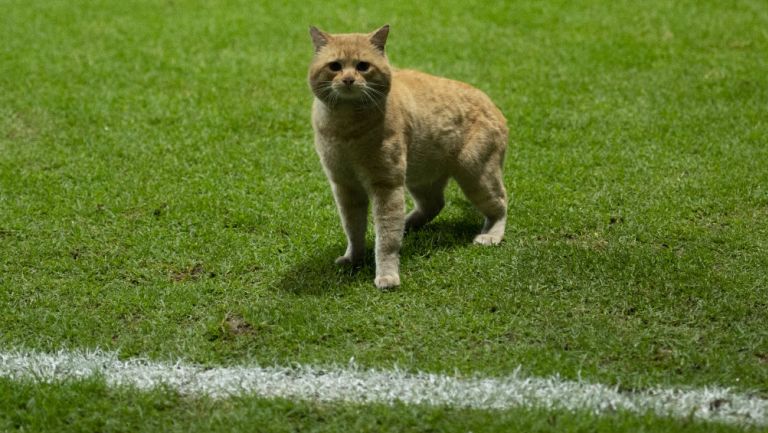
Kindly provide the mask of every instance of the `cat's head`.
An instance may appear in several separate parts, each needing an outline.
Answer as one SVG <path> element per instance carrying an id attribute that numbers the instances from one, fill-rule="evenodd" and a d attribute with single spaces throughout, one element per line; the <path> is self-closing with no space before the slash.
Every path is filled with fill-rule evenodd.
<path id="1" fill-rule="evenodd" d="M 391 70 L 385 54 L 385 45 L 390 26 L 386 25 L 369 34 L 329 34 L 314 27 L 309 28 L 315 48 L 315 54 L 309 69 L 309 84 L 315 96 L 329 106 L 348 105 L 359 107 L 380 107 L 389 91 L 391 79 Z"/>

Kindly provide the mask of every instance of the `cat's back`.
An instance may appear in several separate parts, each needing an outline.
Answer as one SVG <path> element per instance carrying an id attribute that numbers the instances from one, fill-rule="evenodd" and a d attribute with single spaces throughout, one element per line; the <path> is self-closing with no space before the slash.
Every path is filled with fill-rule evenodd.
<path id="1" fill-rule="evenodd" d="M 395 98 L 403 109 L 408 111 L 410 115 L 422 120 L 457 125 L 480 122 L 490 127 L 498 127 L 506 130 L 506 121 L 503 115 L 489 97 L 482 91 L 466 83 L 421 72 L 416 70 L 393 70 L 392 85 L 389 98 Z"/>
<path id="2" fill-rule="evenodd" d="M 398 84 L 414 92 L 421 93 L 422 89 L 426 93 L 445 92 L 453 94 L 457 92 L 479 93 L 482 94 L 482 92 L 469 84 L 459 81 L 435 75 L 412 69 L 396 69 L 392 68 L 392 75 L 393 87 L 397 88 Z"/>

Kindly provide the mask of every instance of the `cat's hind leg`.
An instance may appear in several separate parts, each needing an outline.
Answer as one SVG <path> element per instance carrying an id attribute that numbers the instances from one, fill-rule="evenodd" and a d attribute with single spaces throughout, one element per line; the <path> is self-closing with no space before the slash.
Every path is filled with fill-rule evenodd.
<path id="1" fill-rule="evenodd" d="M 447 175 L 428 183 L 416 184 L 408 184 L 407 188 L 414 200 L 416 207 L 406 215 L 405 226 L 406 231 L 419 228 L 426 224 L 436 217 L 443 208 L 445 204 L 444 195 L 444 190 L 448 180 Z"/>
<path id="2" fill-rule="evenodd" d="M 487 166 L 485 171 L 478 174 L 466 171 L 458 173 L 455 177 L 459 185 L 467 197 L 484 216 L 485 220 L 481 233 L 474 238 L 474 243 L 485 245 L 495 245 L 500 243 L 504 237 L 507 209 L 507 197 L 500 165 L 492 164 L 492 166 Z"/>
<path id="3" fill-rule="evenodd" d="M 367 194 L 363 189 L 332 182 L 332 189 L 342 223 L 347 239 L 347 246 L 345 254 L 336 259 L 336 264 L 351 265 L 356 265 L 362 263 L 365 253 L 365 237 L 367 222 L 367 215 L 369 200 Z"/>

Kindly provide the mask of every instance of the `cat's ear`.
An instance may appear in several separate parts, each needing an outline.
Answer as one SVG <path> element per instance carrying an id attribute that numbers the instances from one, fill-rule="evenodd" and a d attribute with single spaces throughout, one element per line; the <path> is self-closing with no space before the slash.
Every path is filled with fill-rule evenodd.
<path id="1" fill-rule="evenodd" d="M 310 26 L 310 33 L 315 49 L 315 53 L 319 52 L 324 46 L 328 44 L 329 40 L 331 39 L 331 35 L 325 32 L 324 32 L 313 26 Z"/>
<path id="2" fill-rule="evenodd" d="M 384 51 L 387 38 L 389 31 L 389 25 L 385 25 L 369 35 L 369 39 L 372 44 L 383 53 Z"/>

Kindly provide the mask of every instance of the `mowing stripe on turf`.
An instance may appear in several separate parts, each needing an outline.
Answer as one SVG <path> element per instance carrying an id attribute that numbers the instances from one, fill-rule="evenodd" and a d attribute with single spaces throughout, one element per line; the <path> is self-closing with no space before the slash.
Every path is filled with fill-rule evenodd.
<path id="1" fill-rule="evenodd" d="M 111 386 L 132 386 L 143 390 L 163 385 L 185 394 L 224 397 L 236 395 L 253 395 L 305 400 L 362 403 L 389 403 L 398 401 L 409 404 L 443 405 L 484 409 L 504 409 L 518 407 L 540 407 L 605 413 L 621 410 L 642 414 L 650 412 L 663 416 L 688 417 L 719 422 L 758 425 L 768 425 L 768 400 L 722 388 L 705 388 L 687 389 L 657 388 L 640 392 L 621 392 L 614 387 L 581 381 L 567 381 L 556 377 L 544 378 L 522 377 L 518 374 L 501 378 L 461 377 L 421 373 L 411 374 L 396 370 L 365 370 L 351 366 L 346 368 L 307 366 L 277 367 L 242 366 L 209 368 L 180 362 L 168 363 L 139 359 L 119 360 L 115 353 L 99 351 L 63 351 L 53 354 L 19 351 L 0 352 L 0 377 L 39 382 L 59 382 L 100 376 Z"/>

